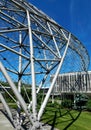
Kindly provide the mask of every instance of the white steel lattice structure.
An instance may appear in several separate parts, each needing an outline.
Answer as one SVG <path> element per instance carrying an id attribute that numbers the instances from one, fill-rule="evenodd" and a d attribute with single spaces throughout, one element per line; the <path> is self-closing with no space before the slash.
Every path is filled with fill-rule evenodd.
<path id="1" fill-rule="evenodd" d="M 69 32 L 59 25 L 52 19 L 32 5 L 28 3 L 24 0 L 0 0 L 0 67 L 1 71 L 0 76 L 0 80 L 3 81 L 7 80 L 8 83 L 11 88 L 13 95 L 7 91 L 3 85 L 1 84 L 3 91 L 7 92 L 10 97 L 16 105 L 18 109 L 17 118 L 12 114 L 12 110 L 9 108 L 8 103 L 4 98 L 2 93 L 0 93 L 0 98 L 7 112 L 9 117 L 13 123 L 16 129 L 23 129 L 24 121 L 28 118 L 29 124 L 30 122 L 28 129 L 35 130 L 38 128 L 43 129 L 43 128 L 40 122 L 42 115 L 52 91 L 58 75 L 60 73 L 65 72 L 86 71 L 89 64 L 89 57 L 87 51 L 80 41 L 74 36 Z M 40 92 L 41 88 L 49 85 L 49 90 L 38 110 L 38 105 L 37 98 Z M 22 83 L 30 85 L 32 91 L 31 94 L 32 96 L 31 101 L 28 95 L 25 86 L 24 90 L 29 102 L 27 104 L 26 102 L 21 94 Z M 55 75 L 51 83 L 49 82 L 51 74 L 55 74 Z M 19 83 L 16 86 L 15 82 Z M 17 88 L 18 85 L 18 90 Z"/>

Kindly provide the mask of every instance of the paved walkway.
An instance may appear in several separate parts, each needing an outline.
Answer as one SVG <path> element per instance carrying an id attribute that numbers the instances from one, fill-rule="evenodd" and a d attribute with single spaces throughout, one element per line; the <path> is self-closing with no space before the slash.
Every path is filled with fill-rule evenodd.
<path id="1" fill-rule="evenodd" d="M 2 112 L 1 110 L 3 109 L 2 105 L 0 103 L 0 130 L 14 130 L 13 126 L 11 124 L 7 118 Z"/>
<path id="2" fill-rule="evenodd" d="M 1 111 L 0 112 L 0 130 L 14 130 L 14 129 L 9 121 Z"/>
<path id="3" fill-rule="evenodd" d="M 15 130 L 7 118 L 2 111 L 3 109 L 3 107 L 1 103 L 0 104 L 0 130 Z M 51 126 L 47 125 L 43 126 L 43 129 L 46 130 L 51 130 L 52 129 Z M 59 130 L 55 128 L 55 129 L 52 130 Z"/>

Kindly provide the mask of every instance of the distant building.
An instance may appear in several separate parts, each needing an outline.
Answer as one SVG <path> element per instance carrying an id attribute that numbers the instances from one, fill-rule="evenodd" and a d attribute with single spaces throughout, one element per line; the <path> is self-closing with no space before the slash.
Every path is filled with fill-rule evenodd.
<path id="1" fill-rule="evenodd" d="M 52 94 L 53 92 L 56 96 L 57 93 L 57 95 L 63 93 L 70 93 L 68 94 L 75 93 L 86 93 L 90 94 L 91 92 L 91 71 L 87 71 L 89 72 L 79 72 L 69 73 L 59 74 L 57 78 L 56 82 L 54 86 Z M 51 75 L 51 79 L 49 80 L 53 81 L 52 80 L 54 76 L 55 75 Z"/>

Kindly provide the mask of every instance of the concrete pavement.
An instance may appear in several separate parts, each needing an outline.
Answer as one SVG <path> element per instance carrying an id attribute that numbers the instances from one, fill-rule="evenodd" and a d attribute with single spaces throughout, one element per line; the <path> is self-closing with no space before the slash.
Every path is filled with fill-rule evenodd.
<path id="1" fill-rule="evenodd" d="M 14 130 L 13 126 L 11 124 L 7 118 L 8 117 L 4 117 L 6 116 L 1 112 L 3 111 L 0 111 L 0 130 Z"/>
<path id="2" fill-rule="evenodd" d="M 15 130 L 7 118 L 2 111 L 3 109 L 3 107 L 1 103 L 0 104 L 0 130 Z"/>
<path id="3" fill-rule="evenodd" d="M 15 130 L 10 122 L 7 118 L 2 111 L 4 109 L 1 103 L 0 104 L 0 130 Z M 52 128 L 52 127 L 48 125 L 45 125 L 44 127 L 43 125 L 43 129 L 47 130 L 51 130 Z M 54 128 L 54 130 L 59 130 L 55 128 Z"/>

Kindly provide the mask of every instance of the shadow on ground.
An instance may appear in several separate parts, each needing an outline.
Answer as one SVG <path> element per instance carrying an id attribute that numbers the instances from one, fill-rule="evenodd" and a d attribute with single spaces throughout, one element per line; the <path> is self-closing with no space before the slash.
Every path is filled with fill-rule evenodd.
<path id="1" fill-rule="evenodd" d="M 81 114 L 82 110 L 81 109 L 77 110 L 68 109 L 62 110 L 60 107 L 58 110 L 58 108 L 54 110 L 51 110 L 51 108 L 46 111 L 45 112 L 41 121 L 44 122 L 45 122 L 44 125 L 49 124 L 51 126 L 51 130 L 55 130 L 53 129 L 58 126 L 62 126 L 63 127 L 59 129 L 63 130 L 67 130 L 70 126 L 72 126 L 75 121 L 78 120 L 78 119 Z"/>
<path id="2" fill-rule="evenodd" d="M 1 109 L 0 108 L 0 112 L 5 116 L 12 126 L 14 128 L 15 128 L 13 123 L 9 117 L 8 116 L 6 112 Z"/>

